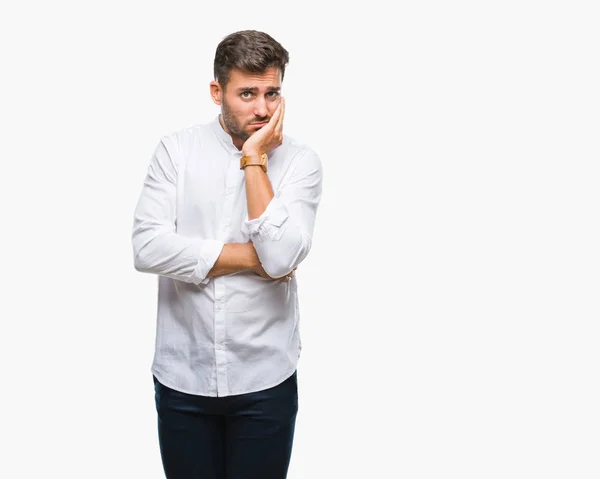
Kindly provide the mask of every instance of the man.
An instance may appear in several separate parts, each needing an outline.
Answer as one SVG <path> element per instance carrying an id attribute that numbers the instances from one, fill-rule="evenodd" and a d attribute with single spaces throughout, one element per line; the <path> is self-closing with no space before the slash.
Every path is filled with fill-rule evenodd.
<path id="1" fill-rule="evenodd" d="M 322 167 L 319 157 L 311 149 L 283 135 L 285 103 L 280 93 L 289 53 L 269 35 L 255 31 L 239 31 L 224 38 L 217 47 L 214 62 L 214 80 L 210 84 L 210 95 L 221 111 L 210 124 L 195 125 L 162 137 L 153 155 L 135 212 L 132 238 L 135 269 L 158 275 L 158 303 L 155 354 L 152 366 L 161 456 L 167 478 L 283 479 L 287 476 L 298 406 L 296 369 L 301 348 L 297 286 L 294 272 L 309 252 L 322 186 Z"/>

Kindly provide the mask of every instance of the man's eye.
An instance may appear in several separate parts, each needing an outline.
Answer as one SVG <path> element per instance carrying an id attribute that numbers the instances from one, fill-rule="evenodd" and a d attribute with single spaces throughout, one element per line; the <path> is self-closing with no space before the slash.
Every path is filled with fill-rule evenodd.
<path id="1" fill-rule="evenodd" d="M 242 98 L 247 99 L 251 97 L 251 92 L 242 92 L 241 95 Z"/>
<path id="2" fill-rule="evenodd" d="M 269 92 L 268 95 L 269 95 L 273 98 L 275 98 L 280 94 L 277 92 Z"/>

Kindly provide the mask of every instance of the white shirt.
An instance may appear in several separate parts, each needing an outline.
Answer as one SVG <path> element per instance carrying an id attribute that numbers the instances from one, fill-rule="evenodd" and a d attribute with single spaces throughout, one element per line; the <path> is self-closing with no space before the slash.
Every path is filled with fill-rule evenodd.
<path id="1" fill-rule="evenodd" d="M 295 372 L 301 349 L 299 329 L 299 308 L 296 277 L 288 282 L 265 279 L 252 271 L 207 278 L 225 243 L 253 243 L 265 271 L 273 278 L 285 276 L 299 264 L 309 252 L 322 186 L 322 164 L 314 151 L 286 136 L 282 145 L 271 152 L 268 161 L 268 175 L 275 195 L 260 218 L 248 220 L 244 173 L 239 166 L 241 153 L 221 126 L 217 116 L 210 124 L 192 126 L 162 137 L 154 152 L 134 215 L 132 238 L 135 268 L 139 271 L 158 274 L 158 300 L 155 351 L 151 371 L 162 384 L 183 392 L 206 396 L 225 396 L 259 391 L 279 384 Z"/>

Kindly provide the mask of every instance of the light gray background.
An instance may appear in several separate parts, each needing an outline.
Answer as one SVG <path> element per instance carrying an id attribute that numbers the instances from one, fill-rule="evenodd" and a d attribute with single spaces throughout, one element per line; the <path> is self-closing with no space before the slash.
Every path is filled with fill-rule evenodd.
<path id="1" fill-rule="evenodd" d="M 284 83 L 286 133 L 308 143 L 320 154 L 324 167 L 324 191 L 311 254 L 298 270 L 304 348 L 299 368 L 300 408 L 289 478 L 528 479 L 599 478 L 599 214 L 599 19 L 591 1 L 411 2 L 388 7 L 381 0 L 353 4 L 320 2 L 204 2 L 172 1 L 28 2 L 2 9 L 0 30 L 2 54 L 1 125 L 3 161 L 1 180 L 3 290 L 1 305 L 1 478 L 163 478 L 157 439 L 150 367 L 154 343 L 156 277 L 134 271 L 130 241 L 132 215 L 152 152 L 161 136 L 189 125 L 210 121 L 219 113 L 208 94 L 215 45 L 228 33 L 249 27 L 269 32 L 289 50 L 291 60 Z"/>

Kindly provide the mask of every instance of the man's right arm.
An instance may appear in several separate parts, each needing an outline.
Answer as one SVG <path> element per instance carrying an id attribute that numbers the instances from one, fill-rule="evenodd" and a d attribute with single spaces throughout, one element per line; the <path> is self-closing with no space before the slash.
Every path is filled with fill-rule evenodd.
<path id="1" fill-rule="evenodd" d="M 197 284 L 209 282 L 208 275 L 224 249 L 224 241 L 182 235 L 177 233 L 175 225 L 177 170 L 177 148 L 173 139 L 167 136 L 162 138 L 156 148 L 151 160 L 141 193 L 134 214 L 132 239 L 134 266 L 138 271 L 163 275 L 180 281 Z"/>

